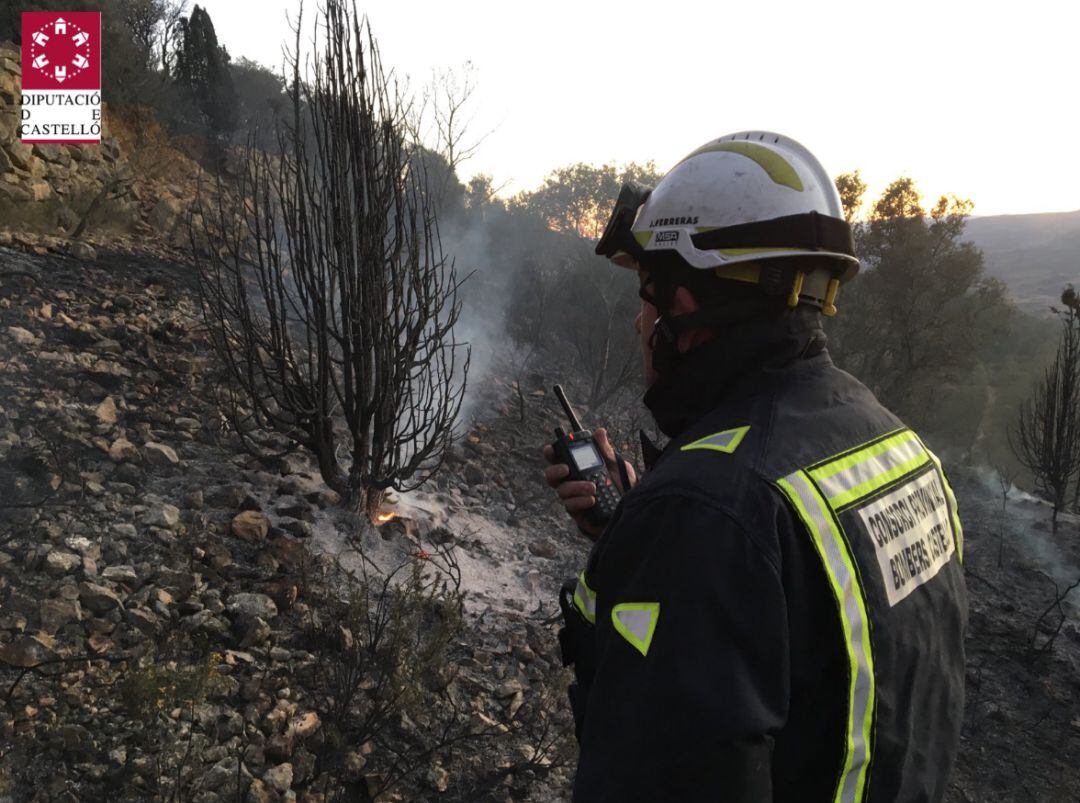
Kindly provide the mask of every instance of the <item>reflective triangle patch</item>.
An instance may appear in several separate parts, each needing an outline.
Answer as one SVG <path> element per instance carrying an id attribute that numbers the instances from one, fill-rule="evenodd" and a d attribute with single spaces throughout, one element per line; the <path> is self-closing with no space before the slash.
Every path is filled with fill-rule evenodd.
<path id="1" fill-rule="evenodd" d="M 648 652 L 658 620 L 660 603 L 621 603 L 612 608 L 612 621 L 615 628 L 628 642 L 644 656 Z"/>
<path id="2" fill-rule="evenodd" d="M 712 450 L 727 453 L 733 453 L 751 427 L 748 425 L 741 427 L 733 428 L 712 434 L 681 447 L 681 451 L 700 449 Z"/>

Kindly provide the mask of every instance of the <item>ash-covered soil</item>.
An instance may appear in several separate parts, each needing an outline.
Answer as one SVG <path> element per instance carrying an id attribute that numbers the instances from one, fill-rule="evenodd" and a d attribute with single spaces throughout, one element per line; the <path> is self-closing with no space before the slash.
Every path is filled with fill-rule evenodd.
<path id="1" fill-rule="evenodd" d="M 189 266 L 109 256 L 88 263 L 0 248 L 0 748 L 0 800 L 363 801 L 567 801 L 575 750 L 555 634 L 558 584 L 579 571 L 588 549 L 541 482 L 539 448 L 562 417 L 548 390 L 560 377 L 500 364 L 472 381 L 468 420 L 443 472 L 423 489 L 389 496 L 383 512 L 395 515 L 379 527 L 343 509 L 305 458 L 268 433 L 247 432 L 262 453 L 247 452 L 214 401 L 224 382 L 202 334 Z M 971 600 L 967 707 L 962 748 L 949 801 L 1080 801 L 1080 592 L 1044 617 L 1056 593 L 1080 576 L 1080 525 L 1068 515 L 1052 537 L 1046 505 L 1015 492 L 1005 506 L 980 471 L 957 468 L 952 473 L 966 527 L 966 567 Z M 423 637 L 390 651 L 411 684 L 407 695 L 369 680 L 378 674 L 370 605 L 340 610 L 358 585 L 400 568 L 396 578 L 414 576 L 461 587 L 460 622 L 440 606 L 423 608 L 415 623 L 422 632 L 450 632 L 443 652 L 429 654 Z M 383 716 L 371 734 L 371 711 Z M 342 688 L 356 694 L 343 708 Z"/>
<path id="2" fill-rule="evenodd" d="M 303 455 L 281 453 L 285 444 L 268 433 L 247 432 L 262 454 L 246 452 L 214 401 L 223 381 L 203 337 L 189 267 L 105 256 L 92 264 L 0 248 L 0 721 L 0 800 L 90 800 L 301 801 L 346 800 L 563 801 L 573 769 L 572 726 L 564 700 L 568 676 L 558 657 L 554 617 L 559 580 L 576 572 L 585 551 L 540 485 L 536 440 L 510 429 L 468 424 L 446 472 L 429 489 L 389 498 L 386 508 L 401 516 L 380 528 L 342 508 Z M 364 577 L 378 591 L 382 570 L 428 587 L 462 585 L 461 621 L 454 606 L 385 596 L 383 609 L 354 595 Z M 506 388 L 493 381 L 474 409 L 483 418 Z M 448 633 L 438 654 L 428 633 Z M 343 689 L 354 696 L 343 715 Z"/>

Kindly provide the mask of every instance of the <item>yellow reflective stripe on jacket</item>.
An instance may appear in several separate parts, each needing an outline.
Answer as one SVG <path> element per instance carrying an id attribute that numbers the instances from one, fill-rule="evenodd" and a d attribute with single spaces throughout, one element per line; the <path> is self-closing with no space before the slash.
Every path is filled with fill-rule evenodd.
<path id="1" fill-rule="evenodd" d="M 579 576 L 575 590 L 574 597 L 574 602 L 579 611 L 588 622 L 595 624 L 596 616 L 596 595 L 594 591 L 590 589 L 585 579 L 584 571 Z"/>
<path id="2" fill-rule="evenodd" d="M 936 466 L 945 491 L 947 500 L 950 510 L 958 559 L 963 563 L 963 531 L 958 514 L 958 504 L 954 493 L 946 476 L 940 459 L 927 448 L 927 453 Z"/>
<path id="3" fill-rule="evenodd" d="M 810 469 L 809 473 L 834 510 L 843 508 L 885 487 L 897 479 L 929 463 L 931 458 L 922 443 L 914 432 L 906 429 L 887 437 Z"/>
<path id="4" fill-rule="evenodd" d="M 835 793 L 834 803 L 858 803 L 862 800 L 870 761 L 873 715 L 875 703 L 874 661 L 870 641 L 870 627 L 864 592 L 853 561 L 828 502 L 816 488 L 808 473 L 800 469 L 775 483 L 794 507 L 811 536 L 826 571 L 840 614 L 849 668 L 848 711 L 846 727 L 846 755 Z"/>
<path id="5" fill-rule="evenodd" d="M 726 430 L 712 434 L 682 446 L 680 451 L 687 451 L 701 449 L 730 453 L 735 451 L 750 428 L 749 425 Z"/>

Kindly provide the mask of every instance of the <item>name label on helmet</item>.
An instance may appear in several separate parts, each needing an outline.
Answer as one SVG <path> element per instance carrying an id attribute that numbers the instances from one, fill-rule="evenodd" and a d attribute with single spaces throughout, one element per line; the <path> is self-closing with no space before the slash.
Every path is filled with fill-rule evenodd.
<path id="1" fill-rule="evenodd" d="M 649 224 L 649 228 L 654 228 L 666 226 L 683 225 L 693 225 L 698 223 L 698 216 L 679 216 L 681 217 L 661 218 L 652 220 Z"/>
<path id="2" fill-rule="evenodd" d="M 662 231 L 655 234 L 655 243 L 673 243 L 678 241 L 680 232 L 676 231 Z"/>

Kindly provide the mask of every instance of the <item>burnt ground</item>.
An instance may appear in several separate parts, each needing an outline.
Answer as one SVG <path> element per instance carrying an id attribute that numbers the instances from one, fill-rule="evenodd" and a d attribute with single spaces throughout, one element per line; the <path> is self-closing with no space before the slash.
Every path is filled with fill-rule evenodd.
<path id="1" fill-rule="evenodd" d="M 244 451 L 216 408 L 213 391 L 221 382 L 200 329 L 189 266 L 107 254 L 90 263 L 0 248 L 0 701 L 0 800 L 223 800 L 302 801 L 365 799 L 424 801 L 567 801 L 574 750 L 555 638 L 556 588 L 579 570 L 588 550 L 541 483 L 538 447 L 562 421 L 548 388 L 558 378 L 543 366 L 524 372 L 506 363 L 474 381 L 468 420 L 442 474 L 418 492 L 392 496 L 385 508 L 400 518 L 378 530 L 339 507 L 303 455 L 254 456 Z M 976 469 L 953 471 L 964 520 L 971 619 L 968 642 L 968 698 L 961 752 L 949 801 L 1080 801 L 1080 588 L 1063 608 L 1065 620 L 1048 650 L 1045 612 L 1059 589 L 1080 576 L 1080 525 L 1068 516 L 1053 537 L 1045 504 L 1014 493 L 1003 517 L 996 490 Z M 376 738 L 352 745 L 328 702 L 323 666 L 341 659 L 344 644 L 362 640 L 340 632 L 330 652 L 311 634 L 340 626 L 327 612 L 365 556 L 384 571 L 441 550 L 450 555 L 463 592 L 463 621 L 440 660 L 453 677 L 417 679 L 423 697 Z M 463 726 L 446 745 L 433 745 L 429 737 L 449 721 Z M 256 432 L 268 451 L 283 444 Z M 996 565 L 1003 521 L 1002 566 Z"/>

